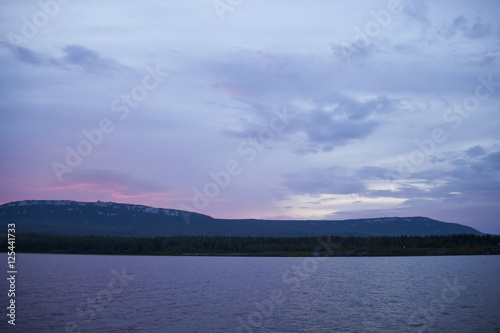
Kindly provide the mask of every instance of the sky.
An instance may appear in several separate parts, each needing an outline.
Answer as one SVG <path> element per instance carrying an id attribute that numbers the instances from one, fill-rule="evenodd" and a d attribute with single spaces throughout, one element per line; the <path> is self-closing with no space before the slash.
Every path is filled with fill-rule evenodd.
<path id="1" fill-rule="evenodd" d="M 95 201 L 100 200 L 193 211 L 220 218 L 299 219 L 340 219 L 399 216 L 421 216 L 468 225 L 483 232 L 500 234 L 500 1 L 436 1 L 408 0 L 373 1 L 289 0 L 77 1 L 61 0 L 19 1 L 9 0 L 0 2 L 0 204 L 26 199 Z"/>

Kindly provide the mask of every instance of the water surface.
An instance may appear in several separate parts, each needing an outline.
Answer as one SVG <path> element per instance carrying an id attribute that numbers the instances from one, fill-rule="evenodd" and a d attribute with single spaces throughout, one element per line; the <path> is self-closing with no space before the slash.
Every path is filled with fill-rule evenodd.
<path id="1" fill-rule="evenodd" d="M 17 254 L 17 317 L 15 331 L 21 332 L 500 332 L 500 256 L 405 257 L 320 258 L 188 257 L 97 256 L 70 255 Z M 4 316 L 0 327 L 2 331 L 13 331 Z"/>

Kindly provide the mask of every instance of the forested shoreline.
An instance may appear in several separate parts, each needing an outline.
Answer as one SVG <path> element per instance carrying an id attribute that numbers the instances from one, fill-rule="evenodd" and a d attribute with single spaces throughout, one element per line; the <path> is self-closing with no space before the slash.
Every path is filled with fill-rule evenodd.
<path id="1" fill-rule="evenodd" d="M 166 255 L 177 256 L 181 255 L 252 256 L 410 256 L 433 255 L 467 255 L 500 254 L 500 236 L 467 234 L 443 236 L 351 237 L 332 236 L 316 237 L 248 237 L 206 236 L 181 236 L 148 238 L 77 236 L 61 236 L 30 234 L 16 236 L 16 253 L 90 254 L 117 255 Z M 7 252 L 7 235 L 1 235 L 1 252 Z"/>

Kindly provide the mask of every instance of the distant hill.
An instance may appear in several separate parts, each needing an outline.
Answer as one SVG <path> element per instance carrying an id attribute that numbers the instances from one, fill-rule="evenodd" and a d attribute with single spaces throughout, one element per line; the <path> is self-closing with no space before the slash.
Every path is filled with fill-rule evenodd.
<path id="1" fill-rule="evenodd" d="M 474 228 L 454 223 L 447 223 L 424 217 L 393 217 L 329 221 L 319 220 L 265 220 L 247 219 L 243 220 L 215 219 L 206 215 L 170 209 L 155 208 L 141 205 L 134 205 L 109 202 L 89 202 L 38 200 L 25 200 L 0 205 L 0 233 L 6 233 L 8 223 L 15 222 L 17 234 L 81 235 L 131 237 L 145 237 L 186 235 L 191 236 L 263 236 L 286 237 L 331 235 L 348 236 L 399 236 L 403 235 L 414 236 L 463 234 L 483 234 Z"/>

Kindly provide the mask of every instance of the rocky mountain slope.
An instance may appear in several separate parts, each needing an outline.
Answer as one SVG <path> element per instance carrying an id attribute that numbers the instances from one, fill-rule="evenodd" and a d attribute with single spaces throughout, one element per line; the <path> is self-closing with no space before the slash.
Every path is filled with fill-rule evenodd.
<path id="1" fill-rule="evenodd" d="M 15 222 L 17 235 L 30 233 L 56 235 L 79 235 L 141 237 L 188 235 L 215 236 L 273 236 L 284 237 L 329 235 L 352 236 L 396 236 L 405 235 L 412 236 L 466 234 L 482 234 L 474 228 L 454 223 L 447 223 L 424 217 L 391 217 L 332 221 L 312 220 L 262 220 L 250 219 L 242 220 L 216 219 L 206 215 L 184 211 L 110 202 L 88 202 L 40 200 L 25 200 L 0 205 L 0 224 L 6 233 L 8 223 Z"/>

